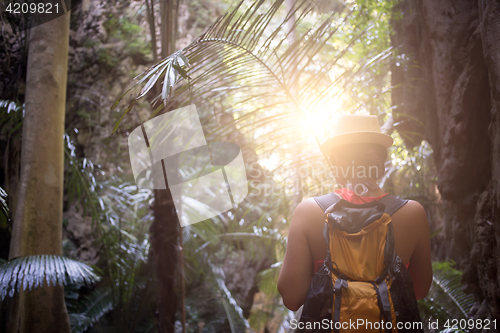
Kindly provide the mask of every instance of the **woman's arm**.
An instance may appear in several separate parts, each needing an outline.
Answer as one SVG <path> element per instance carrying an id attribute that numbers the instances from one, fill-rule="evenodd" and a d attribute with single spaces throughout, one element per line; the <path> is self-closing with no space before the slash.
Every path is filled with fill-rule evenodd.
<path id="1" fill-rule="evenodd" d="M 407 211 L 413 220 L 411 234 L 415 235 L 418 240 L 410 259 L 409 271 L 412 278 L 416 299 L 421 299 L 426 296 L 431 286 L 433 273 L 432 269 L 430 245 L 430 236 L 427 215 L 425 210 L 422 205 L 415 201 L 411 200 L 406 204 L 411 208 Z"/>
<path id="2" fill-rule="evenodd" d="M 300 203 L 294 212 L 288 236 L 288 241 L 284 261 L 279 275 L 277 287 L 283 299 L 284 305 L 290 310 L 295 311 L 299 309 L 304 303 L 311 282 L 312 262 L 313 258 L 308 244 L 307 235 L 307 231 L 317 219 L 323 220 L 324 218 L 322 210 L 312 198 L 310 198 Z"/>

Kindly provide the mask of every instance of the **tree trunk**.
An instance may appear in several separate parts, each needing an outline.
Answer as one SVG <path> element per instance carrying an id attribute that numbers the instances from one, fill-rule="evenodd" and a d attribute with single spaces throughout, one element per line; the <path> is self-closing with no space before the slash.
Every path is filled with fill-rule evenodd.
<path id="1" fill-rule="evenodd" d="M 154 191 L 155 198 L 153 207 L 154 215 L 154 221 L 150 228 L 151 238 L 151 244 L 155 262 L 155 268 L 157 284 L 157 293 L 158 297 L 157 308 L 157 325 L 159 333 L 173 333 L 175 330 L 175 324 L 177 305 L 177 300 L 175 290 L 175 278 L 177 270 L 179 250 L 179 231 L 180 227 L 172 196 L 169 189 L 166 178 L 167 189 L 158 189 Z M 161 55 L 162 59 L 173 53 L 175 45 L 175 40 L 176 16 L 174 10 L 174 0 L 162 0 L 160 3 L 161 25 L 160 29 L 162 53 Z"/>
<path id="2" fill-rule="evenodd" d="M 392 67 L 393 103 L 396 107 L 396 129 L 405 135 L 405 143 L 409 148 L 418 144 L 423 138 L 430 142 L 434 151 L 434 159 L 438 172 L 438 188 L 442 197 L 443 206 L 444 230 L 438 238 L 433 239 L 437 249 L 437 259 L 451 258 L 457 261 L 459 268 L 464 269 L 463 281 L 467 291 L 473 293 L 477 302 L 471 313 L 476 318 L 500 318 L 500 287 L 498 277 L 500 246 L 500 222 L 498 216 L 500 205 L 500 116 L 499 112 L 500 100 L 500 5 L 499 1 L 431 0 L 405 0 L 396 9 L 404 14 L 402 19 L 394 22 L 395 34 L 392 39 L 393 46 L 398 47 L 399 58 Z"/>
<path id="3" fill-rule="evenodd" d="M 474 243 L 471 254 L 471 261 L 464 274 L 464 282 L 471 286 L 470 291 L 479 289 L 479 300 L 485 300 L 483 304 L 478 303 L 473 313 L 475 318 L 482 319 L 490 314 L 490 318 L 500 318 L 500 282 L 498 278 L 500 273 L 500 222 L 499 218 L 500 204 L 500 42 L 500 1 L 479 0 L 480 27 L 484 58 L 488 71 L 490 91 L 485 92 L 490 94 L 491 102 L 491 121 L 488 125 L 487 131 L 491 151 L 489 160 L 491 164 L 491 177 L 488 185 L 479 198 L 476 209 Z"/>
<path id="4" fill-rule="evenodd" d="M 26 87 L 21 164 L 21 176 L 19 194 L 14 219 L 9 259 L 21 256 L 44 254 L 61 255 L 62 247 L 63 176 L 64 166 L 64 128 L 66 93 L 70 12 L 64 15 L 31 29 L 30 35 Z M 70 332 L 69 322 L 64 300 L 63 286 L 51 287 L 45 286 L 34 291 L 22 293 L 15 297 L 12 312 L 8 326 L 9 332 Z"/>
<path id="5" fill-rule="evenodd" d="M 175 3 L 179 1 L 169 0 L 163 0 L 160 2 L 161 18 L 161 34 L 162 58 L 164 58 L 171 54 L 175 51 L 175 40 L 177 23 L 176 22 L 177 18 L 176 11 L 177 6 Z"/>
<path id="6" fill-rule="evenodd" d="M 179 224 L 171 194 L 169 189 L 163 190 L 154 190 L 155 198 L 153 209 L 154 215 L 154 221 L 150 229 L 151 237 L 151 244 L 154 256 L 154 264 L 157 280 L 158 313 L 157 322 L 158 331 L 161 333 L 170 333 L 174 331 L 176 308 L 175 280 L 178 250 L 177 248 L 179 231 L 178 233 Z"/>

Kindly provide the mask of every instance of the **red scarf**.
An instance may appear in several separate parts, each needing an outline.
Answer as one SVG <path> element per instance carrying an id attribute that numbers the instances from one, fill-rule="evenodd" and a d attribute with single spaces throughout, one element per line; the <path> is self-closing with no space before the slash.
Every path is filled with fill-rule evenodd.
<path id="1" fill-rule="evenodd" d="M 355 192 L 346 188 L 342 188 L 334 191 L 336 193 L 340 195 L 345 200 L 355 204 L 361 204 L 370 202 L 376 200 L 378 200 L 388 194 L 389 193 L 386 193 L 380 196 L 376 197 L 372 197 L 368 196 L 366 197 L 357 195 Z"/>

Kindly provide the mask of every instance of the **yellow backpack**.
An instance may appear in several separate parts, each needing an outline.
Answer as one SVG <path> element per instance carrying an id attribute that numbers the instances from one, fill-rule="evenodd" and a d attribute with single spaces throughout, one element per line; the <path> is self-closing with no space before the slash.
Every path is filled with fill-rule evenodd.
<path id="1" fill-rule="evenodd" d="M 376 201 L 363 204 L 353 204 L 331 193 L 324 196 L 314 198 L 326 213 L 324 232 L 324 237 L 329 249 L 327 257 L 322 265 L 314 275 L 306 299 L 298 326 L 301 331 L 309 333 L 320 332 L 346 333 L 351 332 L 388 332 L 392 333 L 423 332 L 423 325 L 420 318 L 411 278 L 400 258 L 395 253 L 392 221 L 390 216 L 408 201 L 389 194 Z"/>

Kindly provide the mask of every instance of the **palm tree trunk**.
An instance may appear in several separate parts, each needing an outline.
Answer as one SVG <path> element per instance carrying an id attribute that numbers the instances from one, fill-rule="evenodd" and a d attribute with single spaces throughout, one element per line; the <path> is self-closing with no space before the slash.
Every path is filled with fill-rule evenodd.
<path id="1" fill-rule="evenodd" d="M 150 229 L 151 235 L 151 244 L 154 256 L 154 264 L 157 281 L 157 292 L 158 298 L 157 309 L 157 325 L 159 333 L 169 333 L 174 332 L 175 319 L 177 301 L 175 291 L 175 279 L 178 253 L 177 249 L 178 235 L 179 234 L 178 227 L 179 225 L 171 193 L 168 188 L 165 190 L 155 190 L 155 199 L 153 208 L 154 216 L 154 221 Z"/>
<path id="2" fill-rule="evenodd" d="M 151 235 L 151 244 L 155 261 L 155 269 L 157 284 L 157 292 L 158 298 L 157 309 L 157 325 L 159 333 L 173 333 L 175 330 L 175 322 L 177 306 L 177 299 L 175 291 L 175 279 L 178 265 L 179 233 L 180 227 L 172 196 L 169 189 L 167 180 L 165 179 L 168 188 L 164 190 L 158 189 L 154 192 L 155 198 L 153 210 L 154 214 L 154 221 L 150 229 Z M 174 0 L 164 0 L 160 2 L 161 25 L 160 30 L 161 33 L 162 59 L 174 52 L 175 44 L 175 33 L 177 16 L 174 9 Z"/>
<path id="3" fill-rule="evenodd" d="M 64 130 L 69 34 L 70 12 L 60 17 L 31 29 L 30 34 L 26 84 L 25 111 L 23 130 L 20 189 L 15 212 L 9 259 L 21 256 L 44 254 L 60 255 L 62 251 L 63 172 L 64 168 Z M 70 332 L 69 321 L 65 305 L 63 287 L 45 287 L 36 290 L 19 294 L 14 300 L 8 328 L 8 332 Z"/>

